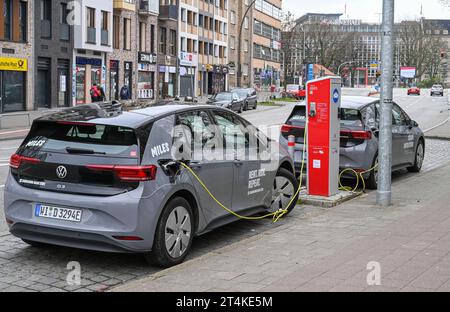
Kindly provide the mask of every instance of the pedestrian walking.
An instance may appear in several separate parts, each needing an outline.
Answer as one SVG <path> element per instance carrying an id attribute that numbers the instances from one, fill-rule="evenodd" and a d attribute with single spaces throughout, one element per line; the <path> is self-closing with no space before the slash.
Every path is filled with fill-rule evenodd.
<path id="1" fill-rule="evenodd" d="M 94 83 L 91 88 L 90 90 L 90 94 L 92 103 L 95 103 L 100 101 L 101 93 L 98 87 L 97 88 L 97 84 Z"/>
<path id="2" fill-rule="evenodd" d="M 130 93 L 129 89 L 127 85 L 125 85 L 121 88 L 120 95 L 121 100 L 128 100 L 130 97 Z"/>

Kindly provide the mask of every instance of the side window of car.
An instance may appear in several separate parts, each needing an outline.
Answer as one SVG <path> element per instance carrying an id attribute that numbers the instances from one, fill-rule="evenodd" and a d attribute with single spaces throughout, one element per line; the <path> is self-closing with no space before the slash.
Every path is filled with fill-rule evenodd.
<path id="1" fill-rule="evenodd" d="M 176 117 L 176 123 L 174 137 L 174 146 L 176 146 L 176 152 L 181 154 L 183 159 L 193 159 L 194 154 L 198 151 L 201 152 L 205 145 L 215 139 L 214 125 L 209 116 L 205 111 L 195 111 L 181 114 Z"/>
<path id="2" fill-rule="evenodd" d="M 407 124 L 407 119 L 404 113 L 398 105 L 394 104 L 393 107 L 393 124 L 397 125 L 398 126 L 403 126 Z"/>
<path id="3" fill-rule="evenodd" d="M 362 114 L 363 121 L 366 126 L 371 129 L 375 128 L 376 130 L 379 126 L 378 127 L 379 122 L 377 120 L 377 113 L 376 106 L 374 105 L 369 105 L 361 111 L 361 116 Z"/>
<path id="4" fill-rule="evenodd" d="M 214 116 L 221 131 L 224 137 L 224 149 L 231 150 L 240 150 L 245 149 L 248 145 L 248 134 L 246 133 L 245 126 L 236 118 L 230 114 L 223 112 L 219 111 L 215 111 Z"/>

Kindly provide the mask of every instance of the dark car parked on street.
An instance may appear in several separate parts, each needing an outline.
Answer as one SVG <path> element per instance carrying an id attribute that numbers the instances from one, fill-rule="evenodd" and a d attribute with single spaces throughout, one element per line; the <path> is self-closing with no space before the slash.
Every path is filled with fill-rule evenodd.
<path id="1" fill-rule="evenodd" d="M 238 93 L 233 91 L 231 92 L 222 92 L 218 93 L 208 100 L 207 104 L 216 106 L 226 108 L 239 113 L 242 113 L 244 109 L 244 99 L 240 97 Z"/>
<path id="2" fill-rule="evenodd" d="M 258 105 L 257 97 L 257 93 L 255 89 L 251 88 L 240 88 L 232 90 L 232 92 L 236 92 L 240 97 L 244 99 L 244 111 L 246 111 L 250 109 L 257 109 L 257 103 Z"/>

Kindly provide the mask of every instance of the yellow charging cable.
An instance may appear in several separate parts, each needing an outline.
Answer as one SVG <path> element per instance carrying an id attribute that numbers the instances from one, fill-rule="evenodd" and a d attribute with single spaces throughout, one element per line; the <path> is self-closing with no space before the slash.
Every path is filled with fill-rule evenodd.
<path id="1" fill-rule="evenodd" d="M 210 197 L 222 208 L 229 213 L 240 219 L 247 220 L 259 220 L 267 218 L 272 217 L 274 223 L 275 223 L 284 216 L 288 213 L 288 208 L 292 205 L 299 194 L 301 190 L 302 186 L 304 165 L 305 165 L 306 146 L 306 139 L 307 127 L 305 127 L 305 132 L 304 139 L 305 141 L 303 147 L 303 155 L 301 171 L 300 176 L 300 181 L 298 189 L 293 197 L 289 203 L 284 209 L 280 209 L 277 211 L 272 213 L 257 217 L 249 217 L 240 215 L 228 208 L 219 201 L 212 193 L 205 184 L 194 171 L 191 167 L 182 162 L 179 163 L 195 178 Z"/>
<path id="2" fill-rule="evenodd" d="M 378 167 L 378 162 L 376 165 L 368 170 L 361 172 L 358 173 L 356 170 L 349 168 L 342 171 L 341 172 L 339 176 L 339 190 L 344 191 L 355 193 L 364 193 L 366 189 L 366 183 L 363 175 L 367 173 L 369 173 L 377 169 Z M 356 178 L 356 184 L 354 188 L 348 187 L 343 185 L 342 181 L 342 177 L 346 172 L 354 173 L 354 174 Z M 360 185 L 360 181 L 361 181 L 362 187 L 362 191 L 360 192 L 356 192 L 358 189 Z"/>

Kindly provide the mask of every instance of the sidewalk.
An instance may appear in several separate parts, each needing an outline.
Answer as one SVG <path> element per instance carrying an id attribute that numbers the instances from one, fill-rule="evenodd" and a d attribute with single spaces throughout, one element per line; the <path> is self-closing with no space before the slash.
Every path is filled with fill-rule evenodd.
<path id="1" fill-rule="evenodd" d="M 311 210 L 311 207 L 300 207 L 281 225 L 261 234 L 207 254 L 178 266 L 116 288 L 112 291 L 330 291 L 450 291 L 450 194 L 447 189 L 450 182 L 450 165 L 425 174 L 408 177 L 393 186 L 395 206 L 385 209 L 375 205 L 376 191 L 341 206 L 328 210 L 314 208 L 314 213 L 302 214 L 302 209 Z M 377 261 L 381 267 L 381 286 L 367 286 L 368 262 Z"/>

